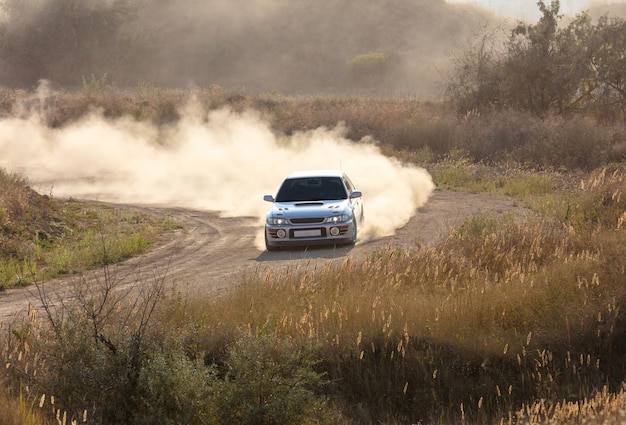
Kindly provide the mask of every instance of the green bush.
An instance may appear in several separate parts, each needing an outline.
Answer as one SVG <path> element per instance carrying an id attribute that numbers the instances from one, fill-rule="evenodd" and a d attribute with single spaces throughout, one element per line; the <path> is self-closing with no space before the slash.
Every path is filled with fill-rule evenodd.
<path id="1" fill-rule="evenodd" d="M 316 394 L 323 382 L 321 375 L 314 370 L 315 363 L 305 348 L 289 340 L 271 336 L 254 336 L 241 338 L 231 347 L 227 365 L 228 369 L 224 381 L 219 385 L 216 397 L 216 411 L 218 422 L 225 425 L 235 423 L 243 425 L 322 423 L 330 423 L 324 400 Z"/>
<path id="2" fill-rule="evenodd" d="M 384 53 L 378 52 L 371 52 L 357 55 L 352 59 L 347 64 L 353 74 L 360 77 L 366 77 L 378 74 L 384 70 L 389 58 Z"/>
<path id="3" fill-rule="evenodd" d="M 134 413 L 130 423 L 146 425 L 173 425 L 180 424 L 196 425 L 212 423 L 213 392 L 216 385 L 216 378 L 214 369 L 193 361 L 187 356 L 182 347 L 173 347 L 166 350 L 154 345 L 147 353 L 137 379 L 137 387 L 134 397 L 136 401 Z"/>

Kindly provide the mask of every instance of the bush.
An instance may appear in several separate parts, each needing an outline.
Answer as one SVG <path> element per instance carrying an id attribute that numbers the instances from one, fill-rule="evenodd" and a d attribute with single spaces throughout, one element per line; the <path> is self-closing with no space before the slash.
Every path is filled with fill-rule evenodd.
<path id="1" fill-rule="evenodd" d="M 547 167 L 558 169 L 590 171 L 605 164 L 609 156 L 610 143 L 610 136 L 607 128 L 598 127 L 595 123 L 588 119 L 580 117 L 577 117 L 563 121 L 559 120 L 545 121 L 541 132 L 528 143 L 515 152 L 515 157 L 522 162 Z"/>
<path id="2" fill-rule="evenodd" d="M 356 56 L 347 63 L 349 70 L 355 82 L 362 84 L 380 82 L 384 77 L 389 65 L 389 58 L 384 53 L 378 52 L 368 52 L 370 53 L 361 54 Z"/>
<path id="3" fill-rule="evenodd" d="M 434 119 L 424 116 L 403 120 L 389 126 L 386 141 L 391 144 L 397 149 L 412 151 L 428 148 L 432 153 L 435 160 L 443 158 L 453 149 L 459 145 L 460 136 L 458 127 L 451 125 L 447 119 Z"/>
<path id="4" fill-rule="evenodd" d="M 323 399 L 315 394 L 322 386 L 322 376 L 313 369 L 315 364 L 306 349 L 292 341 L 271 336 L 258 336 L 256 337 L 243 337 L 231 347 L 227 364 L 228 368 L 224 381 L 220 385 L 216 395 L 218 422 L 226 425 L 231 423 L 256 425 L 272 424 L 330 423 Z"/>
<path id="5" fill-rule="evenodd" d="M 536 140 L 543 127 L 542 122 L 527 112 L 510 110 L 488 113 L 468 113 L 461 123 L 461 135 L 462 139 L 459 146 L 468 152 L 473 161 L 495 163 L 512 158 L 512 154 Z M 514 158 L 520 162 L 525 162 L 525 158 L 521 157 Z"/>
<path id="6" fill-rule="evenodd" d="M 207 423 L 274 424 L 330 423 L 325 401 L 320 395 L 324 378 L 316 371 L 311 349 L 297 344 L 288 338 L 261 335 L 239 337 L 227 347 L 222 347 L 222 359 L 211 359 L 211 355 L 195 351 L 189 339 L 190 332 L 171 333 L 157 324 L 153 314 L 162 299 L 162 281 L 140 288 L 133 283 L 118 279 L 110 269 L 104 281 L 75 283 L 71 306 L 61 299 L 62 309 L 55 309 L 40 287 L 40 296 L 46 315 L 44 326 L 35 314 L 29 317 L 30 321 L 6 336 L 1 351 L 15 388 L 28 387 L 31 399 L 47 393 L 54 396 L 53 415 L 62 415 L 72 421 L 87 417 L 96 423 L 153 424 L 203 424 Z"/>
<path id="7" fill-rule="evenodd" d="M 147 425 L 204 424 L 211 423 L 213 392 L 216 380 L 213 368 L 192 361 L 180 346 L 167 349 L 155 346 L 148 350 L 137 380 L 137 389 L 134 395 L 136 402 L 132 420 L 128 423 Z"/>

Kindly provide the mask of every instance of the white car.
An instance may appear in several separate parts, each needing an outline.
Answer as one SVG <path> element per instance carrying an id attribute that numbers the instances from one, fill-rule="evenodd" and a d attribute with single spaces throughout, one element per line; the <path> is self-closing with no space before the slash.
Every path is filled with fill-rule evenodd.
<path id="1" fill-rule="evenodd" d="M 275 197 L 271 195 L 265 195 L 263 200 L 274 203 L 267 214 L 265 229 L 265 244 L 268 252 L 284 247 L 294 246 L 356 244 L 358 226 L 364 218 L 362 195 L 344 172 L 337 170 L 318 170 L 316 171 L 300 171 L 290 174 L 281 185 Z"/>

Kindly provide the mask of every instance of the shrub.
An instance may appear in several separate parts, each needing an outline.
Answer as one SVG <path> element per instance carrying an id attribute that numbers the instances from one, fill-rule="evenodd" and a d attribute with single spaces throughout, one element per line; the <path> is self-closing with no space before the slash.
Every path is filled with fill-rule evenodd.
<path id="1" fill-rule="evenodd" d="M 466 150 L 474 161 L 481 162 L 497 163 L 511 158 L 513 153 L 522 149 L 537 138 L 543 127 L 541 121 L 527 112 L 511 110 L 506 110 L 487 113 L 468 113 L 462 121 L 460 133 L 462 139 L 458 146 Z M 524 158 L 517 158 L 513 155 L 514 159 L 524 163 Z"/>
<path id="2" fill-rule="evenodd" d="M 218 387 L 216 403 L 218 422 L 224 424 L 281 424 L 330 423 L 323 399 L 315 393 L 320 390 L 322 383 L 322 376 L 314 370 L 315 363 L 307 352 L 305 347 L 287 339 L 280 339 L 274 336 L 244 336 L 231 347 L 228 362 L 228 370 L 224 380 Z"/>
<path id="3" fill-rule="evenodd" d="M 609 155 L 610 139 L 607 129 L 600 128 L 590 120 L 579 117 L 575 117 L 564 121 L 549 121 L 545 123 L 542 133 L 528 144 L 517 151 L 515 157 L 521 161 L 546 167 L 571 170 L 579 170 L 590 171 L 605 164 Z"/>
<path id="4" fill-rule="evenodd" d="M 581 183 L 582 188 L 575 193 L 563 198 L 559 207 L 565 211 L 560 211 L 566 224 L 585 234 L 596 233 L 601 229 L 606 230 L 620 230 L 624 228 L 626 207 L 626 172 L 618 167 L 611 167 L 597 170 L 590 174 L 589 178 Z"/>
<path id="5" fill-rule="evenodd" d="M 450 125 L 450 121 L 446 119 L 434 119 L 425 116 L 402 120 L 394 124 L 389 125 L 387 132 L 386 142 L 391 144 L 397 149 L 415 151 L 426 148 L 432 153 L 435 160 L 444 158 L 450 151 L 459 146 L 459 130 L 456 126 Z"/>
<path id="6" fill-rule="evenodd" d="M 370 53 L 360 54 L 356 56 L 347 63 L 348 67 L 353 78 L 358 82 L 362 83 L 379 81 L 383 78 L 386 71 L 387 71 L 389 59 L 384 53 L 378 52 L 368 52 Z"/>
<path id="7" fill-rule="evenodd" d="M 213 400 L 213 392 L 216 385 L 216 378 L 212 368 L 191 360 L 180 346 L 164 348 L 153 346 L 147 350 L 137 381 L 136 392 L 132 395 L 136 400 L 135 408 L 131 419 L 128 423 L 147 425 L 170 425 L 181 424 L 196 425 L 211 423 Z"/>

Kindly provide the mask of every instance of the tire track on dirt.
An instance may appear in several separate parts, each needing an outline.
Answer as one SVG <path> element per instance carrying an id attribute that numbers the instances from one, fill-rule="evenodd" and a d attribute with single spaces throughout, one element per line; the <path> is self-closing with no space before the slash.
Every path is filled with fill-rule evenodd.
<path id="1" fill-rule="evenodd" d="M 161 206 L 119 205 L 153 214 L 168 216 L 181 225 L 181 229 L 163 234 L 149 253 L 108 268 L 109 278 L 120 279 L 129 285 L 146 284 L 161 279 L 184 296 L 196 297 L 216 296 L 227 291 L 241 278 L 242 274 L 256 271 L 277 271 L 318 262 L 325 263 L 350 256 L 357 261 L 361 261 L 374 251 L 392 246 L 411 248 L 436 245 L 447 237 L 451 229 L 457 227 L 470 217 L 479 214 L 496 217 L 507 213 L 524 219 L 533 213 L 518 205 L 517 201 L 507 197 L 436 190 L 425 206 L 419 209 L 409 222 L 392 236 L 343 247 L 320 247 L 272 252 L 261 251 L 255 244 L 257 233 L 262 231 L 257 217 L 222 217 L 216 212 Z M 96 270 L 83 275 L 52 280 L 37 286 L 10 289 L 0 293 L 0 329 L 28 312 L 30 308 L 42 308 L 38 291 L 43 288 L 48 299 L 59 304 L 71 299 L 73 287 L 85 279 L 95 281 L 105 279 L 104 270 Z M 376 217 L 367 216 L 365 220 L 375 220 Z"/>

